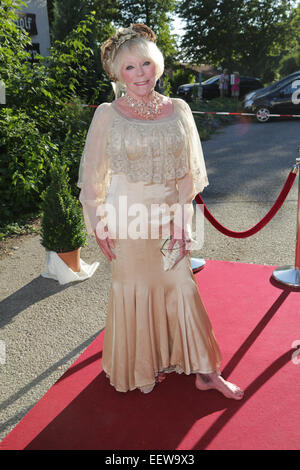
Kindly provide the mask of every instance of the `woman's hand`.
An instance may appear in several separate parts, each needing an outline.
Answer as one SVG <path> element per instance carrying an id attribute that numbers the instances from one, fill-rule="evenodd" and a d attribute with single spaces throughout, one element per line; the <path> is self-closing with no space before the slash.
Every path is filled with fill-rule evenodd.
<path id="1" fill-rule="evenodd" d="M 109 261 L 112 261 L 112 259 L 116 259 L 116 257 L 111 248 L 115 248 L 115 244 L 113 240 L 113 239 L 110 238 L 110 235 L 107 226 L 105 226 L 104 229 L 105 238 L 99 238 L 97 235 L 96 228 L 94 231 L 97 242 L 99 246 L 103 253 Z"/>
<path id="2" fill-rule="evenodd" d="M 171 238 L 172 238 L 169 245 L 168 251 L 171 252 L 176 242 L 177 241 L 180 247 L 180 253 L 181 257 L 183 257 L 189 252 L 190 248 L 190 244 L 191 240 L 187 239 L 186 240 L 184 229 L 182 229 L 179 234 L 177 229 L 175 234 L 175 232 L 174 221 L 172 220 L 170 224 L 171 232 Z"/>

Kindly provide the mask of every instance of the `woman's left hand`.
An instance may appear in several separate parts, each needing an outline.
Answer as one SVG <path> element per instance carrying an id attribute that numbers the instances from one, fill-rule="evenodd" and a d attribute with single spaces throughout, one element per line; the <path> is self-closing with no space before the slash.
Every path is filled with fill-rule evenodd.
<path id="1" fill-rule="evenodd" d="M 171 240 L 169 246 L 168 251 L 171 252 L 176 242 L 177 241 L 180 247 L 180 253 L 181 257 L 183 257 L 187 254 L 189 253 L 190 249 L 191 240 L 186 238 L 185 233 L 183 228 L 179 234 L 177 230 L 175 234 L 174 224 L 172 220 L 171 225 Z"/>

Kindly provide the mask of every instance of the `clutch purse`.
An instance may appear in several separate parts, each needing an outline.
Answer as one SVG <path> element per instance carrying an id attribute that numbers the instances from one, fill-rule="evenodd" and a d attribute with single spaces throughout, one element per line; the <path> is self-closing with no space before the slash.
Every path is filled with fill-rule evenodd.
<path id="1" fill-rule="evenodd" d="M 173 247 L 171 252 L 168 250 L 169 248 L 170 243 L 172 239 L 168 238 L 169 239 L 165 240 L 160 250 L 163 256 L 163 263 L 164 271 L 171 270 L 185 255 L 182 256 L 179 243 L 176 241 Z"/>

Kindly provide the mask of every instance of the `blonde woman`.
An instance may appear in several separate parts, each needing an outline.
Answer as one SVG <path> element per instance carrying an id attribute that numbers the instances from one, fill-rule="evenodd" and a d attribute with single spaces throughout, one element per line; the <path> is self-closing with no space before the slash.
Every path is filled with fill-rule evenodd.
<path id="1" fill-rule="evenodd" d="M 78 184 L 88 233 L 94 233 L 101 250 L 111 263 L 112 280 L 103 348 L 102 366 L 111 384 L 117 391 L 123 392 L 138 389 L 147 394 L 171 372 L 194 374 L 196 387 L 201 390 L 216 389 L 229 398 L 242 399 L 243 393 L 240 388 L 224 380 L 219 372 L 220 352 L 208 316 L 201 300 L 191 266 L 190 255 L 191 221 L 193 214 L 192 200 L 208 183 L 201 145 L 193 117 L 188 105 L 182 99 L 171 99 L 156 92 L 154 88 L 164 69 L 164 59 L 156 44 L 156 37 L 153 31 L 144 24 L 134 24 L 127 28 L 122 28 L 102 45 L 101 56 L 104 69 L 114 84 L 116 99 L 111 103 L 103 103 L 96 110 L 88 133 L 80 167 Z M 172 269 L 164 270 L 161 249 L 165 222 L 150 210 L 158 205 L 176 208 L 169 213 L 171 239 L 169 252 L 178 247 L 179 261 Z M 147 223 L 143 223 L 139 238 L 130 234 L 137 208 L 149 209 Z M 151 237 L 153 230 L 159 236 Z"/>

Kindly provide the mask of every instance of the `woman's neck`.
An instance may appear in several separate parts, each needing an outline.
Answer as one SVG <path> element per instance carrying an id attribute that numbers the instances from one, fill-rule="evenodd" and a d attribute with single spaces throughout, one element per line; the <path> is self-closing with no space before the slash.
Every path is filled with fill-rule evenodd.
<path id="1" fill-rule="evenodd" d="M 153 100 L 154 96 L 154 89 L 152 89 L 147 95 L 141 96 L 135 94 L 131 91 L 127 92 L 127 95 L 131 98 L 137 101 L 142 102 L 146 104 Z"/>

